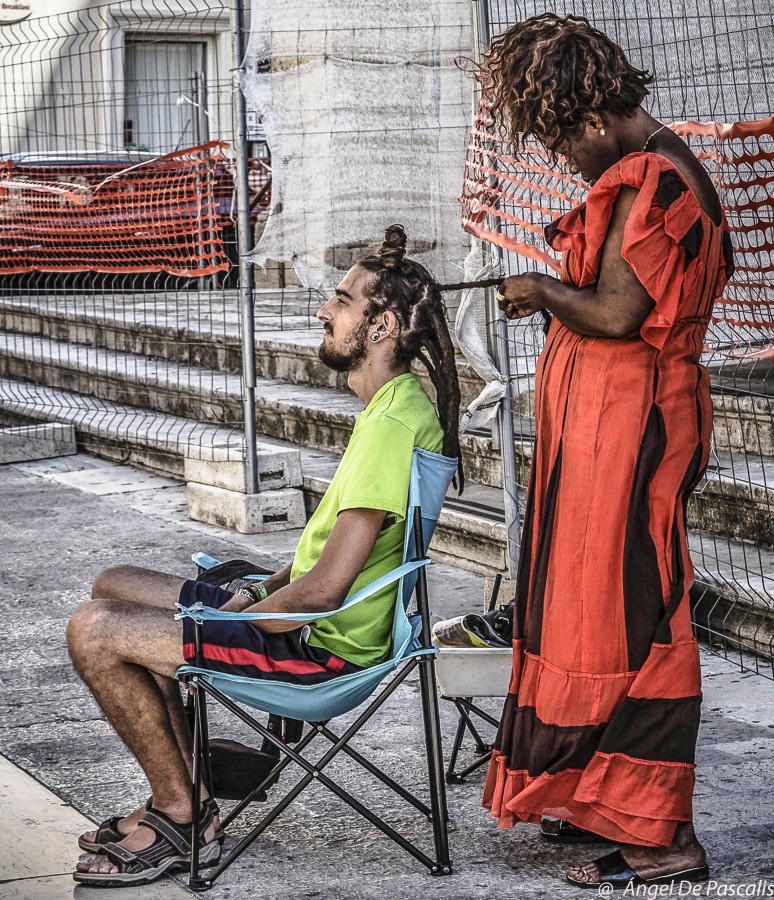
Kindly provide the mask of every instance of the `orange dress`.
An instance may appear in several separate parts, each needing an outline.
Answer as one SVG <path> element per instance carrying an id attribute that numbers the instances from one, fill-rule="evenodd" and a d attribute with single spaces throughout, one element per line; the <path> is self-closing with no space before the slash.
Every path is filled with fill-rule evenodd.
<path id="1" fill-rule="evenodd" d="M 689 590 L 694 576 L 686 542 L 685 505 L 709 458 L 712 416 L 708 374 L 699 361 L 712 307 L 732 267 L 726 226 L 713 223 L 670 161 L 657 154 L 635 153 L 611 167 L 589 191 L 586 202 L 548 226 L 547 240 L 563 253 L 562 280 L 581 288 L 595 284 L 614 205 L 623 185 L 639 190 L 625 228 L 622 253 L 655 304 L 636 335 L 621 339 L 587 338 L 553 320 L 537 370 L 535 402 L 537 434 L 525 515 L 515 597 L 513 674 L 483 800 L 503 828 L 549 814 L 619 842 L 654 846 L 670 844 L 677 824 L 691 820 L 695 749 L 701 701 L 699 654 L 690 621 Z"/>

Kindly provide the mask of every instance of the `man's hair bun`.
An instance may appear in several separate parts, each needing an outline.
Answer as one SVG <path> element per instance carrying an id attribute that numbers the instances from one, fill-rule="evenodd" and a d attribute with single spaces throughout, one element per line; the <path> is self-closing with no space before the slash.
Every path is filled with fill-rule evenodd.
<path id="1" fill-rule="evenodd" d="M 407 239 L 403 226 L 399 224 L 395 224 L 386 228 L 385 233 L 385 239 L 378 253 L 380 261 L 384 267 L 390 269 L 399 267 L 403 261 L 405 255 Z"/>

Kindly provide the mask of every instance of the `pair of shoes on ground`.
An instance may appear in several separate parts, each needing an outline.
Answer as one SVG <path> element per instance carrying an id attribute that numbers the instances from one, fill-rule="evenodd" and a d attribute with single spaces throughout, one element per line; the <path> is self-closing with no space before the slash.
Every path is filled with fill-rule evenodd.
<path id="1" fill-rule="evenodd" d="M 102 843 L 90 842 L 82 835 L 78 845 L 85 849 L 95 849 L 96 854 L 104 856 L 120 871 L 112 873 L 75 872 L 72 877 L 82 884 L 107 887 L 137 886 L 151 883 L 166 873 L 189 866 L 192 841 L 192 823 L 182 824 L 175 822 L 162 812 L 146 804 L 146 812 L 138 822 L 155 832 L 156 836 L 151 846 L 135 852 L 129 851 L 111 838 L 111 832 L 121 840 L 127 837 L 118 831 L 117 824 L 121 817 L 114 817 L 102 823 L 97 830 L 97 838 L 109 839 Z M 199 852 L 200 863 L 204 866 L 215 865 L 220 858 L 224 836 L 221 829 L 210 842 L 202 845 Z M 202 802 L 200 825 L 202 833 L 207 829 L 220 810 L 212 797 Z"/>
<path id="2" fill-rule="evenodd" d="M 444 648 L 466 649 L 473 648 L 511 648 L 512 644 L 509 638 L 502 637 L 491 623 L 486 616 L 475 614 L 468 614 L 439 622 L 434 625 L 432 631 L 432 637 L 437 646 Z"/>
<path id="3" fill-rule="evenodd" d="M 599 876 L 598 880 L 589 882 L 578 880 L 567 874 L 567 881 L 574 886 L 587 889 L 599 889 L 603 884 L 619 890 L 645 885 L 663 885 L 684 882 L 698 883 L 709 879 L 709 869 L 707 865 L 687 869 L 648 879 L 642 878 L 629 866 L 620 849 L 593 860 L 592 865 L 596 866 Z M 574 825 L 566 820 L 544 817 L 541 821 L 541 836 L 547 840 L 558 843 L 577 843 L 612 842 L 607 838 Z"/>

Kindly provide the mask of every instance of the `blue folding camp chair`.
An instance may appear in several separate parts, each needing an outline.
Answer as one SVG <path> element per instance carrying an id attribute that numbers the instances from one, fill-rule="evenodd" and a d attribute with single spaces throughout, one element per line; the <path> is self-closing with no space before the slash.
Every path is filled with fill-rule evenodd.
<path id="1" fill-rule="evenodd" d="M 425 568 L 430 561 L 425 555 L 447 491 L 456 468 L 456 460 L 415 448 L 412 462 L 402 565 L 344 601 L 337 611 L 326 613 L 251 614 L 222 612 L 197 605 L 180 609 L 179 617 L 189 616 L 196 623 L 195 638 L 197 652 L 201 646 L 201 623 L 212 619 L 255 620 L 261 618 L 304 622 L 334 614 L 367 598 L 393 582 L 399 582 L 389 656 L 383 663 L 315 685 L 300 685 L 242 677 L 208 671 L 200 666 L 181 666 L 176 676 L 194 691 L 193 834 L 198 836 L 201 787 L 206 767 L 208 734 L 205 697 L 211 696 L 279 750 L 281 759 L 264 780 L 222 820 L 224 828 L 292 761 L 304 770 L 303 776 L 219 864 L 202 877 L 199 870 L 199 840 L 193 839 L 189 885 L 192 890 L 207 890 L 228 866 L 266 829 L 313 780 L 325 786 L 428 868 L 434 876 L 452 873 L 448 842 L 447 813 L 439 718 Z M 419 670 L 430 794 L 430 807 L 347 744 L 417 666 Z M 343 752 L 431 820 L 435 851 L 430 857 L 328 776 L 324 770 L 339 752 Z M 275 715 L 290 717 L 310 724 L 295 749 L 245 711 L 238 703 Z M 381 682 L 392 672 L 397 673 L 339 737 L 329 728 L 328 721 L 357 707 L 374 693 Z M 322 735 L 333 745 L 313 762 L 302 755 L 313 739 Z M 417 612 L 408 616 L 408 603 L 416 587 Z"/>

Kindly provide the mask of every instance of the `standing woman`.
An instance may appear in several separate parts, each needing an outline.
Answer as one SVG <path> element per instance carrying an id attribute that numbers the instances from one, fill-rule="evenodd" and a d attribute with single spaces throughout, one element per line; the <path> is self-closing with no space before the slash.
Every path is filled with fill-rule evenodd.
<path id="1" fill-rule="evenodd" d="M 509 318 L 520 318 L 545 308 L 554 315 L 536 375 L 535 411 L 537 430 L 515 596 L 513 676 L 483 799 L 503 828 L 520 821 L 542 822 L 544 836 L 561 840 L 610 840 L 622 849 L 568 872 L 568 879 L 579 886 L 707 879 L 706 855 L 691 826 L 695 751 L 701 700 L 699 653 L 690 622 L 689 591 L 694 575 L 686 543 L 685 506 L 708 461 L 712 420 L 708 375 L 699 360 L 713 305 L 733 267 L 721 205 L 709 178 L 684 142 L 641 107 L 651 76 L 629 64 L 621 48 L 583 19 L 544 14 L 514 25 L 491 43 L 486 62 L 495 116 L 518 144 L 521 135 L 534 135 L 554 159 L 561 154 L 590 186 L 586 202 L 555 221 L 545 230 L 551 246 L 563 252 L 561 280 L 535 273 L 507 278 L 500 288 L 500 306 Z"/>

